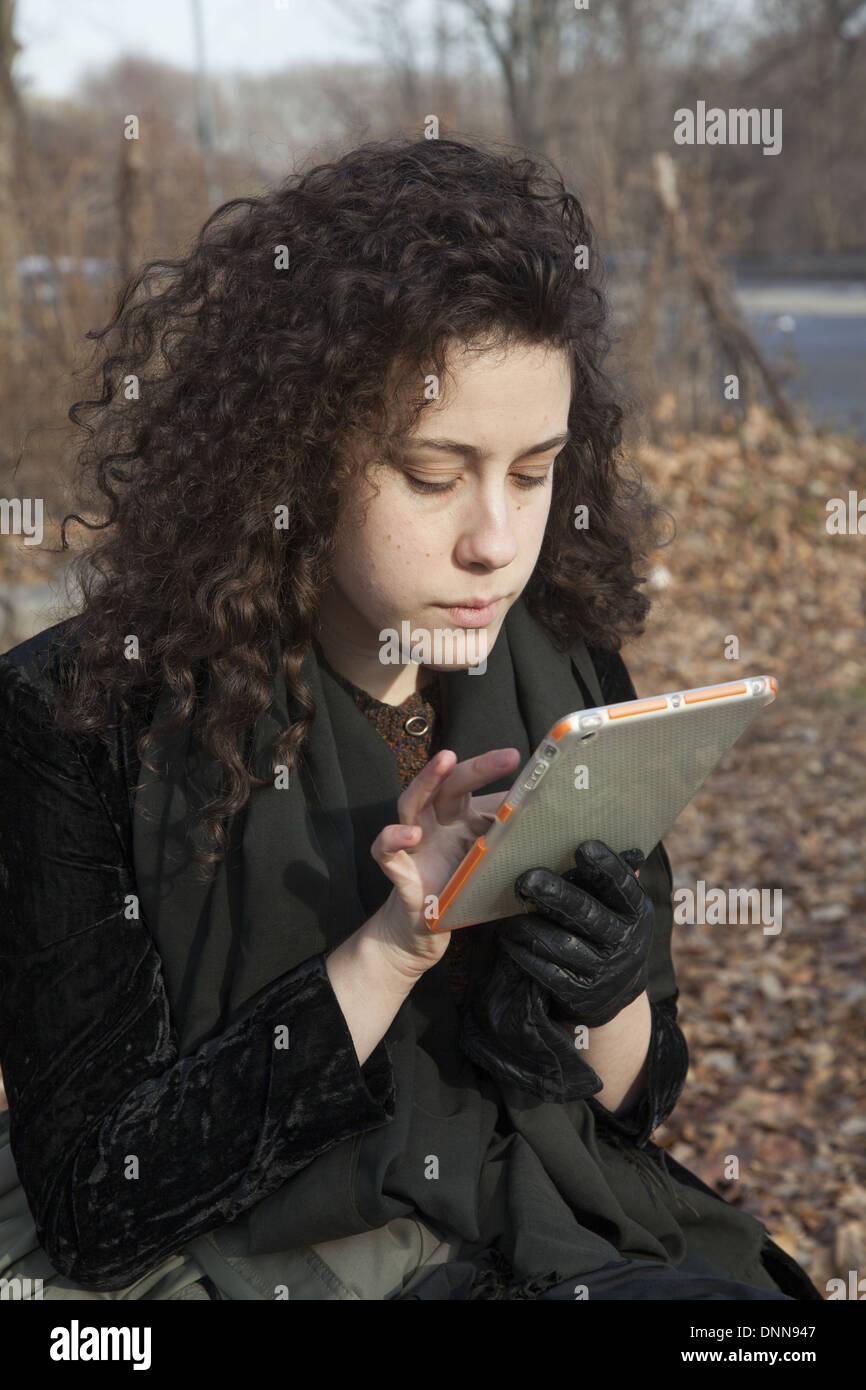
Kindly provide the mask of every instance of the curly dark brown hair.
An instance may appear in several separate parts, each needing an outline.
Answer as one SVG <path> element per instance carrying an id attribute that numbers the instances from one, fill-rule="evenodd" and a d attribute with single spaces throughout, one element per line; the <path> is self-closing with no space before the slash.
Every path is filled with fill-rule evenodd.
<path id="1" fill-rule="evenodd" d="M 548 523 L 536 568 L 524 593 L 527 606 L 562 651 L 577 637 L 611 652 L 642 631 L 650 604 L 637 571 L 654 545 L 659 512 L 635 468 L 619 459 L 623 410 L 601 365 L 609 349 L 602 265 L 593 229 L 580 203 L 548 162 L 459 140 L 399 138 L 365 145 L 289 178 L 263 196 L 232 199 L 210 215 L 185 258 L 149 261 L 122 287 L 111 322 L 89 336 L 103 343 L 101 399 L 76 401 L 68 415 L 90 435 L 75 460 L 92 496 L 105 495 L 108 515 L 98 528 L 74 512 L 63 519 L 63 547 L 70 519 L 106 532 L 74 565 L 84 604 L 74 619 L 76 673 L 57 710 L 61 728 L 98 733 L 136 691 L 170 686 L 173 727 L 192 717 L 192 735 L 222 766 L 228 783 L 222 801 L 205 809 L 201 822 L 216 849 L 196 858 L 213 866 L 226 850 L 224 818 L 238 811 L 261 782 L 245 764 L 245 741 L 273 696 L 269 645 L 278 632 L 286 689 L 303 713 L 273 744 L 274 764 L 293 765 L 316 711 L 300 668 L 316 631 L 320 594 L 327 583 L 341 499 L 367 465 L 345 447 L 347 439 L 365 434 L 380 460 L 423 411 L 425 375 L 445 376 L 454 344 L 549 345 L 569 353 L 573 387 L 568 423 L 573 437 L 559 456 Z M 220 680 L 220 702 L 203 698 L 202 673 Z M 576 532 L 573 512 L 587 504 L 593 525 Z M 124 659 L 125 639 L 137 636 L 139 660 Z M 151 736 L 145 730 L 137 743 L 144 765 Z M 578 247 L 587 247 L 589 269 L 579 268 Z"/>

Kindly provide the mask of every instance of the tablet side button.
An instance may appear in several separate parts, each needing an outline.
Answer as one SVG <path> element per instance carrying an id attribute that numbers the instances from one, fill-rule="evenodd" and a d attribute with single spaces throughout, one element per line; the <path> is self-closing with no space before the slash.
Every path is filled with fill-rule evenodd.
<path id="1" fill-rule="evenodd" d="M 705 688 L 685 693 L 684 700 L 686 704 L 696 703 L 735 695 L 748 694 L 745 682 L 739 682 Z"/>
<path id="2" fill-rule="evenodd" d="M 668 706 L 665 697 L 660 697 L 629 702 L 609 707 L 608 712 L 610 719 L 619 719 L 646 712 L 666 710 Z"/>

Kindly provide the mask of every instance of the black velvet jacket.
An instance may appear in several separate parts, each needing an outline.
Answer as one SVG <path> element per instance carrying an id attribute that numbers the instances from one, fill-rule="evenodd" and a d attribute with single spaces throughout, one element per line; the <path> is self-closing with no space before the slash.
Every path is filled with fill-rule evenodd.
<path id="1" fill-rule="evenodd" d="M 13 1153 L 43 1248 L 58 1271 L 79 1283 L 114 1288 L 131 1283 L 171 1252 L 231 1219 L 339 1142 L 388 1122 L 394 1110 L 394 1081 L 384 1048 L 377 1048 L 362 1068 L 325 969 L 324 955 L 314 956 L 261 991 L 231 1027 L 189 1056 L 180 1057 L 156 948 L 144 922 L 119 914 L 117 904 L 136 892 L 131 841 L 132 791 L 140 774 L 134 739 L 151 712 L 155 695 L 119 723 L 112 746 L 58 732 L 51 711 L 59 673 L 52 644 L 67 625 L 59 623 L 0 658 L 0 780 L 0 1062 L 9 1099 Z M 593 1099 L 599 1117 L 640 1142 L 671 1111 L 684 1081 L 689 1058 L 676 1021 L 675 997 L 653 1005 L 652 1085 L 635 1114 L 618 1122 Z M 148 1241 L 137 1228 L 119 1234 L 110 1184 L 132 1154 L 138 1160 L 139 1210 L 147 1214 Z M 250 1029 L 288 1023 L 292 1034 L 291 1066 L 247 1045 Z M 635 697 L 622 659 L 593 653 L 605 696 L 611 702 Z"/>

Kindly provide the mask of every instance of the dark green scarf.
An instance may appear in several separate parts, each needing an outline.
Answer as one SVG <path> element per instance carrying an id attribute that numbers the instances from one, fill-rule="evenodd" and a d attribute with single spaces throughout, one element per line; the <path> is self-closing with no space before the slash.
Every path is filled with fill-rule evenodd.
<path id="1" fill-rule="evenodd" d="M 394 1217 L 417 1214 L 464 1241 L 466 1253 L 498 1242 L 521 1279 L 557 1269 L 566 1278 L 623 1257 L 678 1263 L 689 1245 L 769 1288 L 758 1257 L 765 1230 L 754 1218 L 705 1193 L 674 1183 L 661 1162 L 608 1136 L 587 1101 L 550 1103 L 494 1081 L 464 1057 L 457 1044 L 459 1022 L 444 959 L 422 977 L 384 1037 L 398 1090 L 394 1119 L 323 1154 L 237 1221 L 245 1253 L 254 1256 L 377 1229 Z M 288 789 L 257 789 L 231 828 L 231 850 L 210 888 L 192 879 L 183 842 L 193 811 L 220 791 L 218 769 L 191 747 L 187 728 L 160 745 L 168 775 L 153 782 L 144 769 L 133 815 L 135 867 L 143 913 L 163 959 L 166 988 L 183 1056 L 223 1030 L 258 991 L 303 961 L 337 946 L 379 907 L 393 887 L 368 852 L 380 829 L 399 820 L 396 805 L 401 789 L 393 752 L 311 649 L 302 667 L 317 713 Z M 442 726 L 436 745 L 453 749 L 461 760 L 498 747 L 517 747 L 524 761 L 561 716 L 586 706 L 575 672 L 580 669 L 595 704 L 604 702 L 584 644 L 560 653 L 520 599 L 511 607 L 482 674 L 442 673 Z M 641 880 L 656 909 L 649 998 L 669 997 L 676 988 L 670 953 L 670 885 L 657 849 L 642 867 Z M 300 710 L 290 709 L 273 641 L 274 704 L 257 722 L 250 752 L 255 772 L 273 784 L 269 746 Z M 490 927 L 473 930 L 473 969 L 491 946 Z M 153 716 L 157 724 L 168 711 L 165 691 Z M 506 792 L 513 774 L 482 790 Z M 437 1156 L 439 1177 L 430 1181 L 429 1155 Z"/>

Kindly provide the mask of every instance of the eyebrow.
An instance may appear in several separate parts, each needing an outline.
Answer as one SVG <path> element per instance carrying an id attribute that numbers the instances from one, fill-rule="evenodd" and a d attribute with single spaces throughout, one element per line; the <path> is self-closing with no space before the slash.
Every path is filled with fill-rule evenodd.
<path id="1" fill-rule="evenodd" d="M 407 449 L 434 449 L 442 452 L 463 454 L 477 460 L 487 456 L 480 449 L 470 444 L 445 438 L 433 438 L 412 437 L 404 438 L 402 442 Z M 570 429 L 565 432 L 533 446 L 516 457 L 516 461 L 547 452 L 551 448 L 563 445 L 573 437 Z"/>

